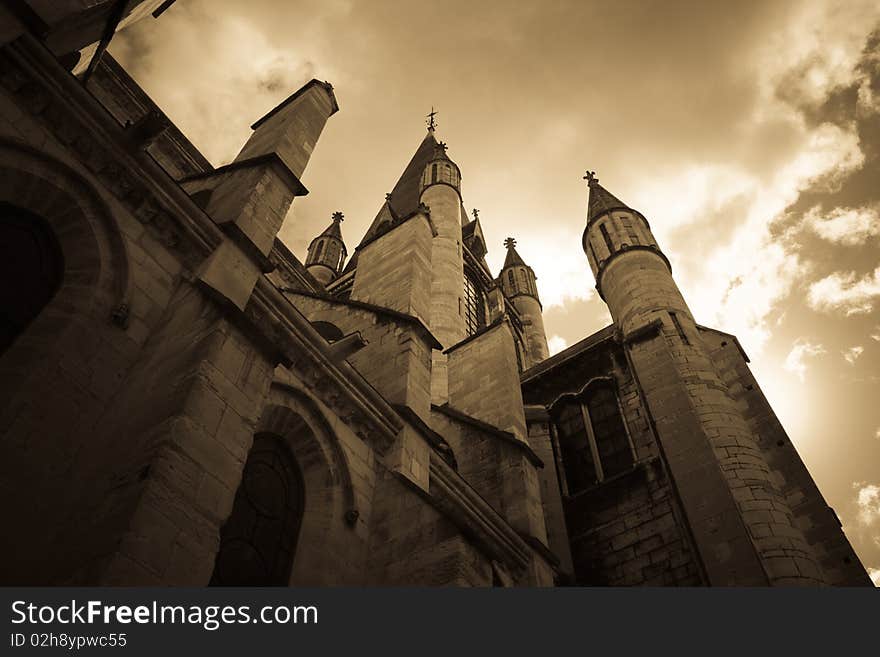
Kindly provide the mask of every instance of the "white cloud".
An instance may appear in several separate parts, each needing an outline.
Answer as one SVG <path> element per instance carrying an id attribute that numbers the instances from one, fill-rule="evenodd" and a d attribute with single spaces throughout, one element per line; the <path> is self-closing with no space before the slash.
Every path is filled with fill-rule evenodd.
<path id="1" fill-rule="evenodd" d="M 824 214 L 817 205 L 811 209 L 804 217 L 804 225 L 825 240 L 849 246 L 864 244 L 869 238 L 880 234 L 880 210 L 877 206 L 857 208 L 836 208 Z"/>
<path id="2" fill-rule="evenodd" d="M 853 488 L 857 490 L 856 497 L 856 502 L 858 509 L 857 519 L 860 525 L 867 527 L 873 526 L 880 518 L 880 485 L 863 482 L 853 482 Z"/>
<path id="3" fill-rule="evenodd" d="M 868 572 L 869 576 L 876 587 L 880 587 L 880 568 L 868 568 Z"/>
<path id="4" fill-rule="evenodd" d="M 879 440 L 880 440 L 880 428 L 879 426 L 875 432 L 875 438 Z"/>
<path id="5" fill-rule="evenodd" d="M 876 298 L 880 296 L 880 266 L 872 273 L 858 279 L 856 272 L 835 272 L 811 284 L 807 294 L 807 303 L 813 310 L 825 312 L 842 311 L 846 316 L 869 313 L 873 310 Z"/>
<path id="6" fill-rule="evenodd" d="M 635 197 L 649 199 L 658 216 L 651 218 L 657 240 L 675 266 L 684 259 L 689 266 L 677 273 L 676 278 L 698 321 L 723 328 L 737 335 L 750 355 L 758 355 L 772 334 L 771 316 L 808 269 L 787 242 L 770 232 L 774 221 L 784 216 L 785 209 L 796 201 L 802 191 L 820 183 L 831 186 L 862 165 L 864 159 L 854 127 L 843 128 L 827 123 L 811 129 L 795 120 L 801 135 L 800 144 L 770 177 L 753 175 L 745 166 L 709 165 L 686 169 L 669 177 L 648 182 L 638 189 Z M 727 239 L 714 243 L 688 243 L 689 227 L 706 218 L 738 225 Z"/>
<path id="7" fill-rule="evenodd" d="M 150 48 L 147 58 L 142 55 L 144 44 L 130 41 L 135 37 L 128 31 L 120 33 L 113 41 L 112 53 L 143 86 L 150 95 L 161 100 L 161 107 L 184 133 L 214 165 L 232 160 L 251 133 L 249 126 L 315 75 L 314 64 L 289 46 L 279 47 L 270 44 L 262 31 L 254 25 L 239 18 L 194 5 L 177 7 L 161 17 L 163 47 Z"/>
<path id="8" fill-rule="evenodd" d="M 568 347 L 568 343 L 565 339 L 558 335 L 552 335 L 548 340 L 548 346 L 549 352 L 551 356 L 563 350 Z"/>
<path id="9" fill-rule="evenodd" d="M 813 357 L 826 353 L 825 349 L 822 345 L 811 343 L 799 337 L 795 342 L 786 358 L 783 366 L 786 370 L 796 374 L 802 382 L 804 380 L 807 369 L 806 358 Z"/>
<path id="10" fill-rule="evenodd" d="M 568 300 L 589 300 L 596 295 L 593 277 L 587 259 L 580 246 L 582 226 L 576 225 L 553 227 L 545 227 L 532 233 L 529 229 L 517 231 L 517 250 L 525 262 L 533 268 L 537 276 L 537 285 L 540 299 L 545 312 L 551 308 L 564 305 Z M 499 271 L 505 254 L 502 249 L 495 249 L 487 256 L 492 271 Z M 560 245 L 570 245 L 574 248 L 561 248 Z"/>
<path id="11" fill-rule="evenodd" d="M 856 360 L 859 358 L 864 351 L 864 347 L 857 345 L 847 349 L 842 352 L 844 358 L 850 365 L 854 365 Z"/>
<path id="12" fill-rule="evenodd" d="M 783 86 L 793 102 L 815 108 L 819 107 L 831 93 L 856 84 L 864 85 L 869 72 L 859 64 L 863 57 L 863 47 L 878 18 L 877 4 L 872 0 L 849 0 L 845 3 L 829 1 L 803 4 L 788 19 L 785 28 L 777 31 L 775 37 L 767 41 L 765 57 L 768 69 L 768 81 L 775 87 Z"/>

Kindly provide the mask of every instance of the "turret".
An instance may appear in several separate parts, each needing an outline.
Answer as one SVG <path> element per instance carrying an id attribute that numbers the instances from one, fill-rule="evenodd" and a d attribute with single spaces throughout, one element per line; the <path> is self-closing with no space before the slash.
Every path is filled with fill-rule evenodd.
<path id="1" fill-rule="evenodd" d="M 686 303 L 672 276 L 671 265 L 656 243 L 646 218 L 602 187 L 592 171 L 587 173 L 589 200 L 583 247 L 596 279 L 596 287 L 608 306 L 635 380 L 652 421 L 658 445 L 675 486 L 711 585 L 816 585 L 822 581 L 822 573 L 800 529 L 793 524 L 792 513 L 773 476 L 753 433 L 721 378 Z"/>
<path id="2" fill-rule="evenodd" d="M 446 349 L 466 338 L 464 276 L 462 246 L 462 202 L 460 192 L 460 172 L 458 166 L 448 157 L 444 142 L 434 142 L 433 155 L 421 172 L 419 201 L 429 208 L 431 219 L 436 231 L 432 244 L 432 269 L 431 303 L 429 327 Z M 432 393 L 435 402 L 443 403 L 447 398 L 446 356 L 436 351 L 433 358 Z M 433 141 L 433 130 L 429 128 L 429 138 Z"/>
<path id="3" fill-rule="evenodd" d="M 516 250 L 516 242 L 511 236 L 504 241 L 507 253 L 499 278 L 503 292 L 514 304 L 522 319 L 529 360 L 528 367 L 548 358 L 549 353 L 542 313 L 542 306 L 539 298 L 534 271 L 522 259 Z"/>
<path id="4" fill-rule="evenodd" d="M 305 263 L 308 272 L 324 285 L 329 284 L 339 275 L 347 255 L 347 251 L 342 237 L 340 224 L 345 219 L 342 212 L 337 211 L 332 214 L 332 222 L 323 232 L 312 241 L 308 248 L 308 255 Z"/>

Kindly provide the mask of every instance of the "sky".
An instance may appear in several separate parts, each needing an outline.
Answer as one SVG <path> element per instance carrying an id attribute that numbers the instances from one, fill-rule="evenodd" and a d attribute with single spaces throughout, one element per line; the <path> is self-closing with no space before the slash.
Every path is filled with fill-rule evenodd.
<path id="1" fill-rule="evenodd" d="M 333 211 L 344 211 L 343 233 L 352 252 L 425 134 L 425 114 L 437 108 L 437 133 L 462 171 L 462 192 L 467 210 L 479 209 L 494 274 L 504 261 L 503 238 L 515 236 L 519 253 L 536 273 L 552 353 L 611 323 L 580 245 L 586 210 L 585 168 L 595 170 L 604 187 L 647 216 L 697 322 L 738 335 L 761 386 L 875 583 L 880 582 L 880 224 L 880 5 L 871 0 L 838 2 L 515 1 L 179 0 L 157 20 L 148 17 L 116 35 L 110 51 L 216 167 L 232 160 L 250 134 L 250 125 L 312 77 L 332 82 L 341 110 L 329 120 L 302 180 L 311 194 L 295 201 L 279 236 L 303 260 L 309 241 L 329 224 Z"/>

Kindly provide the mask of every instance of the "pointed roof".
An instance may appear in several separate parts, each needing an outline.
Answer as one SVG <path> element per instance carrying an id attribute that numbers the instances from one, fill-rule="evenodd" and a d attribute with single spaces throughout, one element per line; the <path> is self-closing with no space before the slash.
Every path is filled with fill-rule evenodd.
<path id="1" fill-rule="evenodd" d="M 448 161 L 457 167 L 453 161 L 447 156 L 445 143 L 437 141 L 433 130 L 429 129 L 413 156 L 390 193 L 386 195 L 386 200 L 361 241 L 362 245 L 372 240 L 378 233 L 390 214 L 395 222 L 405 220 L 420 210 L 420 199 L 422 174 L 430 162 L 441 159 Z M 462 204 L 462 224 L 466 223 L 466 214 Z"/>
<path id="2" fill-rule="evenodd" d="M 584 178 L 588 180 L 589 192 L 587 223 L 591 223 L 597 217 L 613 209 L 623 209 L 632 210 L 629 206 L 607 191 L 603 186 L 599 184 L 599 180 L 595 175 L 595 171 L 588 171 Z"/>
<path id="3" fill-rule="evenodd" d="M 509 237 L 504 240 L 504 245 L 507 249 L 507 254 L 503 265 L 502 270 L 512 266 L 527 266 L 515 249 L 516 241 L 513 237 Z"/>
<path id="4" fill-rule="evenodd" d="M 332 237 L 339 240 L 342 244 L 343 251 L 347 254 L 347 250 L 342 236 L 340 224 L 344 219 L 344 213 L 337 211 L 332 214 L 332 222 L 326 229 L 312 240 L 309 246 L 309 250 L 313 247 L 316 241 L 322 237 Z"/>
<path id="5" fill-rule="evenodd" d="M 332 214 L 332 223 L 318 236 L 328 236 L 336 238 L 343 242 L 340 223 L 344 220 L 344 213 L 337 211 Z"/>
<path id="6" fill-rule="evenodd" d="M 390 214 L 396 221 L 398 217 L 407 217 L 418 210 L 419 204 L 421 177 L 426 166 L 434 159 L 434 155 L 439 145 L 434 136 L 433 132 L 429 130 L 406 167 L 401 176 L 390 193 L 386 195 L 386 200 L 363 237 L 361 244 L 366 243 L 376 235 L 380 227 L 387 219 Z"/>

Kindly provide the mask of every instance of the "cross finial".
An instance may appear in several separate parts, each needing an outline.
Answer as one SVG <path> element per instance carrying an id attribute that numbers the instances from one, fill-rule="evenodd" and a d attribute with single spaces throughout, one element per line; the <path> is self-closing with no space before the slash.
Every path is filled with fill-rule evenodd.
<path id="1" fill-rule="evenodd" d="M 435 116 L 439 113 L 432 107 L 431 112 L 427 116 L 427 120 L 428 130 L 433 133 L 436 127 L 436 123 Z"/>
<path id="2" fill-rule="evenodd" d="M 586 175 L 582 178 L 588 181 L 588 185 L 592 186 L 594 184 L 598 184 L 599 180 L 596 176 L 596 171 L 586 170 Z"/>
<path id="3" fill-rule="evenodd" d="M 337 211 L 332 214 L 332 218 L 334 221 L 341 222 L 344 220 L 344 215 L 341 211 Z"/>
<path id="4" fill-rule="evenodd" d="M 479 210 L 475 208 L 474 208 L 472 212 L 475 221 L 479 219 Z"/>
<path id="5" fill-rule="evenodd" d="M 514 248 L 516 244 L 516 240 L 512 237 L 507 237 L 504 241 L 503 245 L 508 249 L 510 249 Z"/>
<path id="6" fill-rule="evenodd" d="M 392 193 L 390 192 L 385 194 L 385 199 L 386 201 L 390 201 L 392 197 Z"/>

